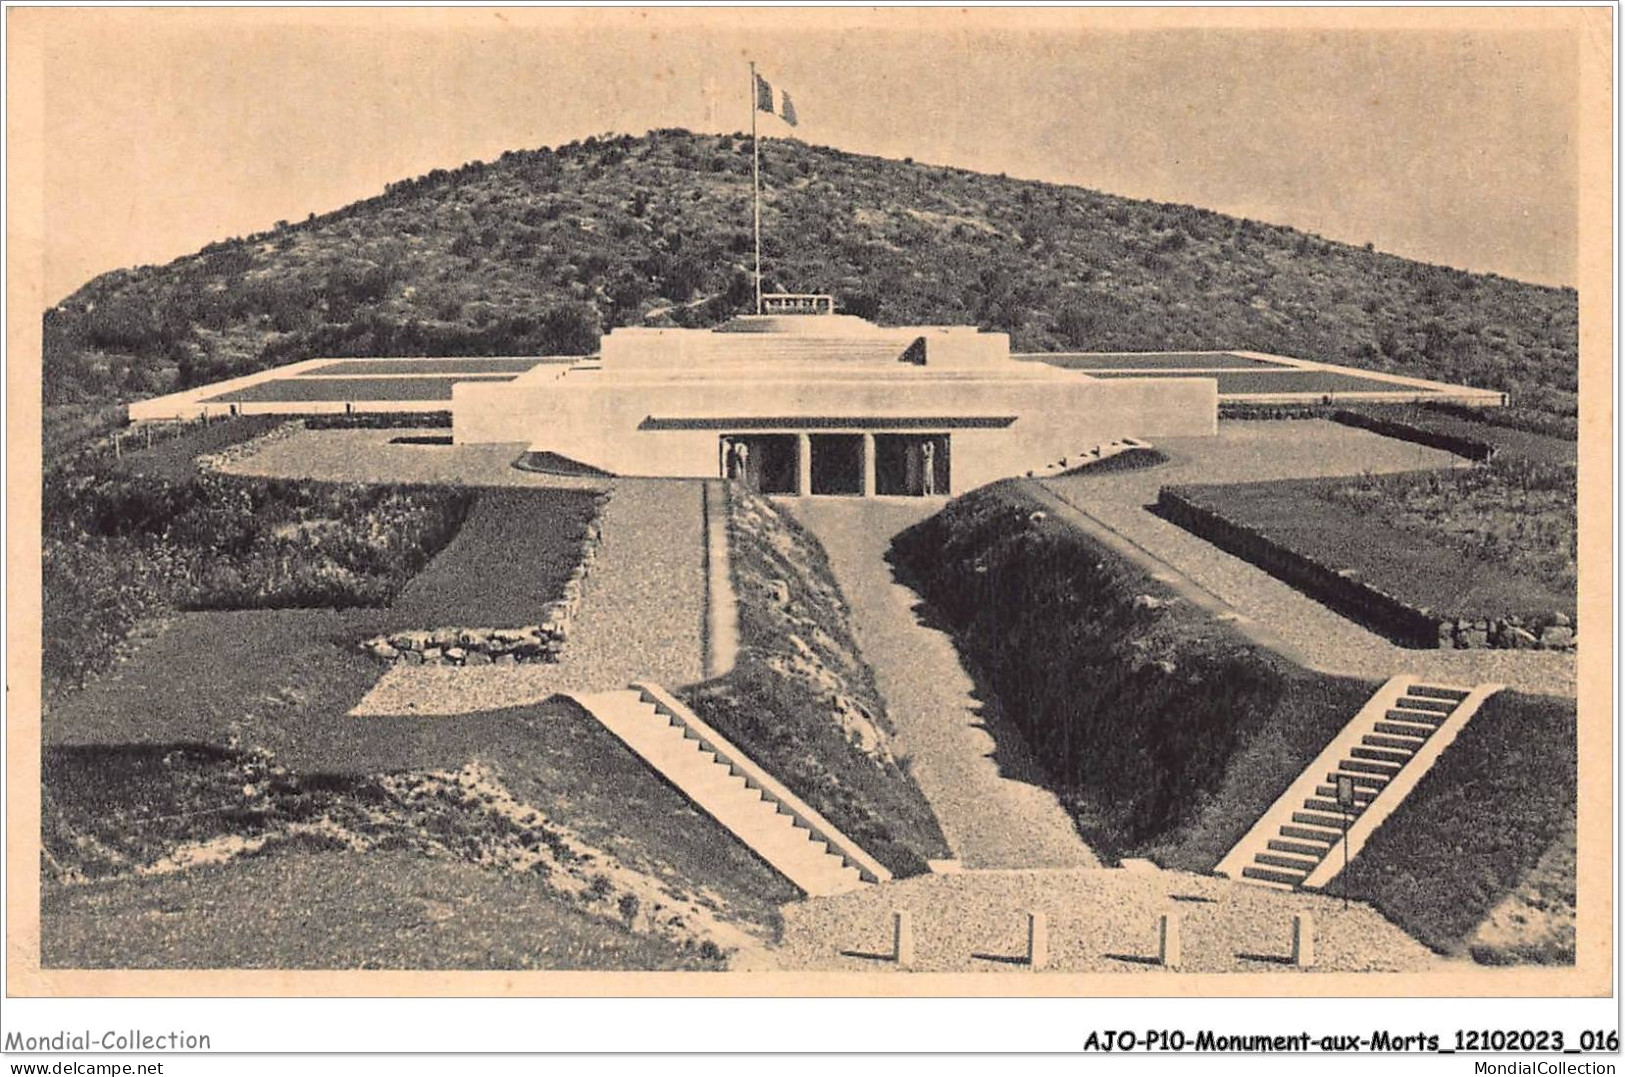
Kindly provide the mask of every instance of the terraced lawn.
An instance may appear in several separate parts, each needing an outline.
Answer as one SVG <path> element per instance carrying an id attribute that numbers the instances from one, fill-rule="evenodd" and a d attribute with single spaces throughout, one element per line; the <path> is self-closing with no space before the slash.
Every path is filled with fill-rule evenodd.
<path id="1" fill-rule="evenodd" d="M 204 403 L 318 402 L 346 402 L 452 400 L 452 386 L 460 382 L 477 381 L 513 381 L 513 375 L 471 375 L 411 378 L 367 377 L 341 378 L 282 378 L 258 383 L 207 398 Z"/>
<path id="2" fill-rule="evenodd" d="M 1226 352 L 1168 352 L 1164 353 L 1033 353 L 1012 355 L 1016 359 L 1042 362 L 1055 366 L 1087 372 L 1094 370 L 1119 369 L 1151 372 L 1158 371 L 1185 371 L 1201 369 L 1221 370 L 1295 369 L 1287 364 L 1255 359 Z"/>
<path id="3" fill-rule="evenodd" d="M 1400 392 L 1413 393 L 1427 390 L 1397 382 L 1359 376 L 1328 370 L 1281 369 L 1277 370 L 1247 370 L 1206 375 L 1196 375 L 1175 371 L 1100 372 L 1094 376 L 1105 378 L 1145 377 L 1214 377 L 1218 384 L 1218 392 L 1221 396 L 1278 393 Z"/>

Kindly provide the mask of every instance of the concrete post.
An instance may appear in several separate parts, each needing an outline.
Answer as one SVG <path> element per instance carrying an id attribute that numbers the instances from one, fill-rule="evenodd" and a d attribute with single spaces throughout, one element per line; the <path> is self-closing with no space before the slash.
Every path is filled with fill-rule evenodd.
<path id="1" fill-rule="evenodd" d="M 912 929 L 911 914 L 903 909 L 893 912 L 893 959 L 901 967 L 910 967 L 914 960 L 914 941 Z"/>
<path id="2" fill-rule="evenodd" d="M 863 457 L 861 495 L 865 497 L 873 497 L 876 492 L 876 455 L 875 438 L 873 434 L 865 432 L 862 436 L 862 451 Z"/>
<path id="3" fill-rule="evenodd" d="M 1029 967 L 1035 971 L 1044 969 L 1048 963 L 1048 939 L 1047 916 L 1042 912 L 1033 912 L 1028 914 L 1028 927 L 1027 954 Z"/>
<path id="4" fill-rule="evenodd" d="M 1315 966 L 1315 954 L 1312 916 L 1306 912 L 1293 915 L 1292 938 L 1292 961 L 1295 966 L 1302 968 L 1309 968 Z"/>
<path id="5" fill-rule="evenodd" d="M 797 495 L 802 496 L 809 496 L 812 492 L 811 444 L 809 435 L 805 433 L 798 433 L 797 438 Z"/>
<path id="6" fill-rule="evenodd" d="M 1159 961 L 1165 967 L 1177 969 L 1182 965 L 1180 926 L 1178 917 L 1174 914 L 1165 914 L 1160 917 L 1159 936 Z"/>

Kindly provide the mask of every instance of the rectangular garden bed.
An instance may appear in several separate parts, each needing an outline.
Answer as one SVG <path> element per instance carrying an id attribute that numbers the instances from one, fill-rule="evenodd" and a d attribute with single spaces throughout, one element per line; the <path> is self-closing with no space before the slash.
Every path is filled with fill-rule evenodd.
<path id="1" fill-rule="evenodd" d="M 1407 645 L 1419 647 L 1543 646 L 1555 649 L 1572 646 L 1573 595 L 1558 594 L 1497 564 L 1477 559 L 1327 499 L 1324 491 L 1345 480 L 1289 480 L 1231 485 L 1163 487 L 1156 510 L 1170 520 L 1305 591 L 1313 597 Z"/>

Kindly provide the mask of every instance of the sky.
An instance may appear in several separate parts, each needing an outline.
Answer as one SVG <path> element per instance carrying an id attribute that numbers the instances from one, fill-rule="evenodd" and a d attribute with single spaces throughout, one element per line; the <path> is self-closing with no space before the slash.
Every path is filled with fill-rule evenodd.
<path id="1" fill-rule="evenodd" d="M 337 208 L 428 170 L 599 134 L 678 126 L 711 132 L 749 129 L 748 59 L 795 98 L 805 141 L 1202 207 L 1296 227 L 1418 259 L 1548 284 L 1573 284 L 1576 275 L 1578 34 L 1557 24 L 1491 18 L 1449 28 L 1361 9 L 1326 10 L 1295 29 L 1259 25 L 1271 12 L 1105 11 L 651 11 L 244 9 L 9 9 L 12 78 L 32 70 L 41 81 L 44 295 L 54 303 L 100 271 L 166 261 L 214 241 Z M 788 130 L 764 117 L 765 135 Z"/>

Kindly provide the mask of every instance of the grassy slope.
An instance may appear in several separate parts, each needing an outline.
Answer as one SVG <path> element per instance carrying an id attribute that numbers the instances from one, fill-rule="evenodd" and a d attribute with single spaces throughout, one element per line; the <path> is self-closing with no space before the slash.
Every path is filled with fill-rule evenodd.
<path id="1" fill-rule="evenodd" d="M 949 851 L 930 808 L 902 765 L 890 753 L 884 704 L 852 636 L 838 588 L 816 539 L 764 500 L 736 491 L 731 500 L 732 570 L 739 608 L 741 650 L 734 671 L 682 692 L 688 705 L 898 876 L 924 872 L 926 859 L 945 857 Z M 790 599 L 781 605 L 773 595 L 773 585 L 782 580 Z"/>
<path id="2" fill-rule="evenodd" d="M 717 966 L 660 938 L 642 935 L 562 901 L 538 880 L 489 872 L 467 863 L 426 860 L 405 854 L 371 851 L 363 854 L 280 852 L 175 874 L 72 887 L 47 887 L 42 900 L 41 959 L 44 967 L 310 969 L 703 969 Z"/>
<path id="3" fill-rule="evenodd" d="M 641 322 L 655 310 L 688 324 L 710 324 L 745 307 L 749 297 L 749 140 L 669 131 L 523 152 L 398 184 L 376 198 L 266 234 L 223 241 L 165 266 L 121 270 L 95 279 L 47 313 L 46 382 L 49 403 L 113 402 L 270 364 L 324 354 L 519 354 L 588 351 L 597 327 Z M 1183 206 L 1128 200 L 1093 191 L 861 156 L 774 138 L 762 144 L 767 288 L 837 292 L 852 311 L 892 323 L 972 322 L 1013 332 L 1017 350 L 1252 348 L 1510 390 L 1518 404 L 1552 416 L 1575 413 L 1577 294 L 1416 263 L 1280 228 Z"/>
<path id="4" fill-rule="evenodd" d="M 777 906 L 795 896 L 791 888 L 573 706 L 562 701 L 457 718 L 354 718 L 347 715 L 380 672 L 351 646 L 359 615 L 312 611 L 183 614 L 118 670 L 61 703 L 45 720 L 45 840 L 64 866 L 104 849 L 119 849 L 118 859 L 148 864 L 178 844 L 234 834 L 248 836 L 300 817 L 304 805 L 348 798 L 363 813 L 372 800 L 365 790 L 380 774 L 454 769 L 476 762 L 493 769 L 513 795 L 611 853 L 624 867 L 660 879 L 690 897 L 712 894 L 732 921 L 769 936 L 776 928 Z M 562 931 L 567 951 L 579 933 L 571 909 L 551 909 L 539 889 L 479 871 L 438 867 L 423 859 L 372 866 L 339 850 L 267 867 L 221 869 L 226 878 L 113 881 L 96 891 L 59 894 L 48 907 L 66 919 L 46 927 L 70 954 L 101 953 L 107 962 L 161 963 L 169 958 L 149 948 L 173 942 L 166 929 L 197 936 L 174 954 L 198 966 L 224 953 L 263 963 L 273 950 L 291 960 L 315 959 L 316 945 L 288 937 L 285 917 L 237 944 L 210 925 L 217 909 L 241 898 L 246 916 L 262 906 L 239 888 L 265 884 L 282 894 L 331 903 L 344 880 L 360 888 L 355 911 L 375 908 L 396 926 L 419 916 L 408 878 L 430 871 L 447 888 L 432 895 L 452 910 L 447 946 L 473 946 L 485 933 L 476 914 L 485 899 L 520 902 L 500 922 L 543 938 Z M 388 940 L 389 928 L 335 921 L 318 925 L 335 944 L 333 961 L 365 965 L 374 952 L 432 965 L 478 960 L 458 950 L 424 958 L 413 939 Z M 266 811 L 244 802 L 230 762 L 242 751 L 287 769 L 280 782 L 295 789 Z M 135 912 L 151 901 L 170 911 L 163 923 L 148 923 Z M 498 947 L 488 960 L 512 962 L 519 949 Z M 434 820 L 401 816 L 392 826 L 432 825 Z M 622 933 L 602 925 L 614 953 Z"/>

